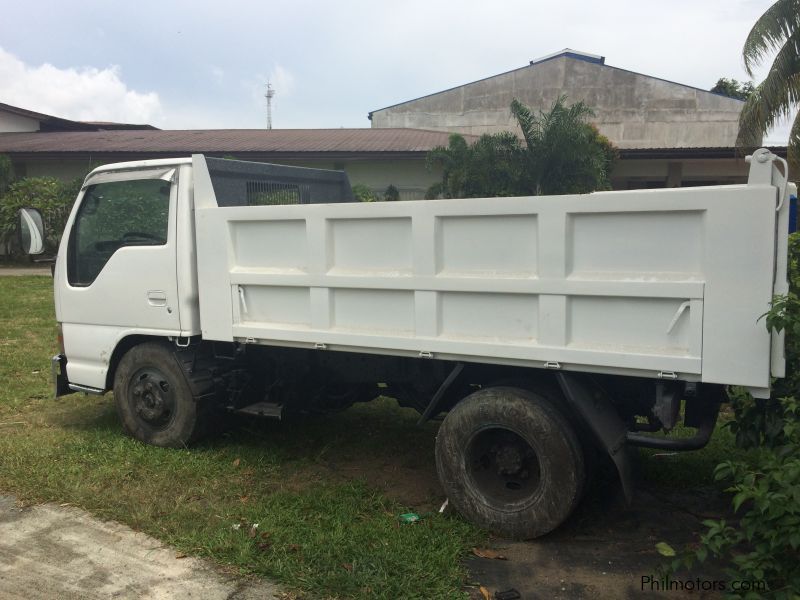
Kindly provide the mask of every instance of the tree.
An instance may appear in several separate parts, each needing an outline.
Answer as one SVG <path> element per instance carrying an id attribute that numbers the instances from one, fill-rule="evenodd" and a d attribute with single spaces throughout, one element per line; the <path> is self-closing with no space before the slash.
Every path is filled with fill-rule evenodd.
<path id="1" fill-rule="evenodd" d="M 753 147 L 759 145 L 763 135 L 781 119 L 788 118 L 800 100 L 800 0 L 778 0 L 758 19 L 748 35 L 742 51 L 746 70 L 752 77 L 754 68 L 763 62 L 767 55 L 775 51 L 775 56 L 765 80 L 756 87 L 746 102 L 740 115 L 737 147 Z M 794 118 L 790 131 L 788 150 L 790 169 L 796 175 L 800 166 L 800 114 Z"/>
<path id="2" fill-rule="evenodd" d="M 534 195 L 550 194 L 586 193 L 601 189 L 610 189 L 610 175 L 616 156 L 616 150 L 609 140 L 600 134 L 596 127 L 586 121 L 595 113 L 581 101 L 567 107 L 566 96 L 561 95 L 548 112 L 541 112 L 537 115 L 517 100 L 512 100 L 511 111 L 517 120 L 527 146 L 526 167 L 527 186 Z"/>
<path id="3" fill-rule="evenodd" d="M 442 181 L 432 185 L 426 193 L 426 198 L 490 197 L 519 195 L 527 193 L 522 181 L 522 147 L 518 138 L 511 132 L 503 132 L 495 134 L 484 134 L 470 146 L 462 136 L 456 133 L 450 136 L 448 146 L 439 146 L 430 151 L 426 160 L 428 168 L 438 167 L 442 169 Z"/>
<path id="4" fill-rule="evenodd" d="M 517 120 L 525 143 L 511 132 L 483 135 L 471 146 L 458 134 L 451 134 L 448 145 L 435 148 L 427 155 L 428 168 L 437 167 L 442 169 L 442 181 L 431 186 L 426 194 L 427 198 L 484 197 L 551 194 L 583 193 L 610 188 L 610 173 L 616 158 L 616 149 L 587 119 L 594 113 L 582 102 L 566 107 L 566 99 L 563 95 L 555 102 L 550 111 L 536 114 L 515 99 L 510 110 Z"/>
<path id="5" fill-rule="evenodd" d="M 426 166 L 430 170 L 438 166 L 442 171 L 442 180 L 430 186 L 426 193 L 426 199 L 437 198 L 441 197 L 445 198 L 464 197 L 466 193 L 466 176 L 468 159 L 470 152 L 470 148 L 463 136 L 459 134 L 450 134 L 447 146 L 438 146 L 432 149 L 426 156 Z"/>
<path id="6" fill-rule="evenodd" d="M 729 79 L 724 77 L 719 79 L 715 85 L 709 91 L 736 99 L 746 101 L 753 92 L 755 87 L 752 81 L 740 82 L 733 78 Z"/>

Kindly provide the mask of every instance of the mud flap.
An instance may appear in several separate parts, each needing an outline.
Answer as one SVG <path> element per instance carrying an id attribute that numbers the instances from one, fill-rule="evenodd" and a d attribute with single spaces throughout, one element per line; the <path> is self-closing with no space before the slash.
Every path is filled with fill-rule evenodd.
<path id="1" fill-rule="evenodd" d="M 583 376 L 564 372 L 556 374 L 559 385 L 564 395 L 594 434 L 601 445 L 608 453 L 617 468 L 626 502 L 630 505 L 633 498 L 633 486 L 630 462 L 626 445 L 627 427 L 603 392 L 585 380 Z"/>
<path id="2" fill-rule="evenodd" d="M 75 392 L 70 387 L 66 372 L 66 366 L 67 360 L 63 353 L 52 357 L 51 362 L 51 376 L 55 398 L 61 397 Z"/>

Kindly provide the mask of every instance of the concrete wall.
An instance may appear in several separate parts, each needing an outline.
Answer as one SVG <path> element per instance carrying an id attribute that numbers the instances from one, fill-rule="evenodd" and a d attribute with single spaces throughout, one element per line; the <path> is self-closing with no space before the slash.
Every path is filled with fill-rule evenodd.
<path id="1" fill-rule="evenodd" d="M 103 164 L 103 162 L 92 162 L 84 160 L 28 160 L 21 162 L 13 161 L 16 175 L 28 177 L 42 177 L 46 176 L 53 177 L 64 180 L 69 180 L 79 177 L 83 177 L 91 170 L 97 166 Z"/>
<path id="2" fill-rule="evenodd" d="M 38 131 L 40 127 L 37 119 L 26 117 L 0 109 L 0 133 L 11 132 L 29 132 Z"/>
<path id="3" fill-rule="evenodd" d="M 619 148 L 730 147 L 734 146 L 742 102 L 693 88 L 597 63 L 565 56 L 560 56 L 513 71 L 378 111 L 372 112 L 372 128 L 395 127 L 419 128 L 477 134 L 517 129 L 509 108 L 512 99 L 516 98 L 534 110 L 548 110 L 561 94 L 566 94 L 570 103 L 582 100 L 594 110 L 597 115 L 591 120 Z"/>

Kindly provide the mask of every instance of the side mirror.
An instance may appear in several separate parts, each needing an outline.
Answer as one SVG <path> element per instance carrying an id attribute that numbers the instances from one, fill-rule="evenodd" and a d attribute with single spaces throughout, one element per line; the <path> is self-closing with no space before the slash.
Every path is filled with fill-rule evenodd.
<path id="1" fill-rule="evenodd" d="M 44 252 L 44 228 L 42 215 L 39 210 L 32 208 L 24 208 L 19 210 L 19 239 L 22 250 L 25 254 L 40 254 Z"/>

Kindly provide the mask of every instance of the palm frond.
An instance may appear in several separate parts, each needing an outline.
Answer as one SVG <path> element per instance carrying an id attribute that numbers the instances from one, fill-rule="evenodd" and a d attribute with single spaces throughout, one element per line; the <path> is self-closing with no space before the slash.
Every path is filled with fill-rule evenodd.
<path id="1" fill-rule="evenodd" d="M 752 78 L 753 70 L 768 53 L 782 46 L 785 40 L 789 38 L 800 26 L 800 0 L 777 0 L 756 22 L 747 36 L 743 49 L 743 56 L 746 70 Z"/>
<path id="2" fill-rule="evenodd" d="M 791 104 L 800 102 L 800 88 L 797 84 L 800 73 L 800 29 L 797 29 L 780 49 L 775 56 L 767 76 L 762 84 L 761 94 L 773 105 L 777 105 L 780 98 L 786 96 Z"/>
<path id="3" fill-rule="evenodd" d="M 535 145 L 535 141 L 538 136 L 538 121 L 536 117 L 529 108 L 514 98 L 511 104 L 511 113 L 515 118 L 521 130 L 524 139 L 529 148 L 533 145 Z"/>
<path id="4" fill-rule="evenodd" d="M 782 119 L 788 117 L 798 102 L 798 91 L 800 91 L 800 74 L 796 74 L 786 80 L 775 82 L 773 78 L 779 79 L 781 74 L 770 72 L 766 80 L 758 86 L 747 100 L 740 114 L 739 121 L 739 130 L 736 142 L 737 147 L 751 148 L 760 145 L 762 136 Z"/>
<path id="5" fill-rule="evenodd" d="M 795 117 L 793 124 L 790 131 L 788 146 L 788 160 L 790 175 L 790 179 L 797 180 L 800 175 L 800 112 Z"/>

